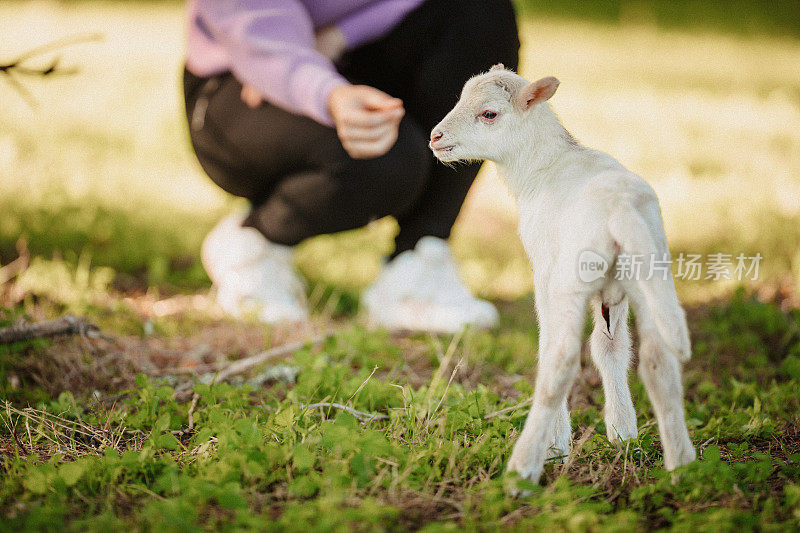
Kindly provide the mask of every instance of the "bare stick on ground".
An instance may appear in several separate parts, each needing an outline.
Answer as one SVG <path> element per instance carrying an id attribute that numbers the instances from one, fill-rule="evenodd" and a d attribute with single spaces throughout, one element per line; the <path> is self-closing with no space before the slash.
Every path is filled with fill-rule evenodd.
<path id="1" fill-rule="evenodd" d="M 23 323 L 14 325 L 0 329 L 0 345 L 39 338 L 51 337 L 61 335 L 74 335 L 79 334 L 83 336 L 98 336 L 99 332 L 99 328 L 94 324 L 88 321 L 83 318 L 79 318 L 72 315 L 67 315 L 59 319 L 51 320 L 30 324 Z"/>
<path id="2" fill-rule="evenodd" d="M 325 341 L 330 335 L 324 335 L 305 341 L 301 341 L 272 348 L 254 355 L 225 364 L 215 376 L 211 383 L 214 384 L 226 380 L 233 376 L 242 374 L 253 368 L 270 360 L 286 356 L 291 354 L 301 349 L 307 345 L 315 346 Z M 177 387 L 174 393 L 174 397 L 179 398 L 184 398 L 188 396 L 188 393 L 194 385 L 194 381 L 189 381 Z"/>

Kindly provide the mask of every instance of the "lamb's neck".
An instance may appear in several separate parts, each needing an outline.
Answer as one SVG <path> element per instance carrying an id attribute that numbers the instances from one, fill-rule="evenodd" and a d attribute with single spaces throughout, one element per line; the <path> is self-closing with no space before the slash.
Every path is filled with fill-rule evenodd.
<path id="1" fill-rule="evenodd" d="M 498 171 L 508 184 L 510 191 L 515 197 L 518 203 L 531 199 L 556 182 L 565 165 L 568 165 L 573 156 L 585 150 L 565 129 L 547 104 L 543 104 L 528 121 L 515 140 L 509 151 L 509 156 L 503 161 L 497 161 Z"/>

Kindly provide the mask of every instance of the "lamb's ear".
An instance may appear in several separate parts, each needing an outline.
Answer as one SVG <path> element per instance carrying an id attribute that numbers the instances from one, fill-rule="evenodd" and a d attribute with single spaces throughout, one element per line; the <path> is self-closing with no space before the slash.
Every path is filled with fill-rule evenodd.
<path id="1" fill-rule="evenodd" d="M 499 63 L 492 66 L 489 71 L 504 70 L 506 69 L 502 63 Z"/>
<path id="2" fill-rule="evenodd" d="M 559 80 L 552 76 L 546 77 L 532 83 L 521 89 L 516 97 L 517 103 L 521 109 L 529 109 L 534 106 L 550 99 L 556 91 L 560 83 Z"/>

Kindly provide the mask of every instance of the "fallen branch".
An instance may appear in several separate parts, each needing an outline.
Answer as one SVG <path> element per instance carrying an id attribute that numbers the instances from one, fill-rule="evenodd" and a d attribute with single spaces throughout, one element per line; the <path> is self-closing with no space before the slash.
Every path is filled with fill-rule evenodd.
<path id="1" fill-rule="evenodd" d="M 702 443 L 699 447 L 699 454 L 701 461 L 703 458 L 703 453 L 708 446 L 715 440 L 715 437 L 711 437 Z"/>
<path id="2" fill-rule="evenodd" d="M 272 348 L 249 357 L 226 363 L 219 370 L 210 383 L 215 384 L 236 375 L 242 374 L 253 368 L 270 360 L 286 356 L 291 354 L 301 349 L 307 345 L 315 346 L 323 342 L 331 336 L 329 335 L 323 335 L 307 341 L 301 341 Z M 192 380 L 177 387 L 174 392 L 173 396 L 179 399 L 187 397 L 189 392 L 195 384 Z"/>
<path id="3" fill-rule="evenodd" d="M 241 374 L 259 365 L 276 358 L 291 354 L 303 348 L 307 345 L 315 346 L 325 341 L 330 336 L 324 335 L 312 339 L 307 341 L 300 341 L 273 348 L 255 355 L 234 361 L 219 371 L 212 382 L 212 384 L 225 380 L 235 375 Z"/>
<path id="4" fill-rule="evenodd" d="M 333 408 L 343 410 L 351 414 L 360 420 L 364 421 L 381 420 L 387 419 L 391 418 L 387 415 L 375 413 L 367 413 L 356 410 L 343 404 L 324 402 L 307 405 L 301 404 L 301 408 L 307 409 L 309 410 L 317 408 Z"/>
<path id="5" fill-rule="evenodd" d="M 46 321 L 30 324 L 20 323 L 0 329 L 0 345 L 40 338 L 51 337 L 61 335 L 72 335 L 79 334 L 82 336 L 99 336 L 99 328 L 94 324 L 82 318 L 78 318 L 72 315 L 67 315 L 59 319 Z M 98 335 L 91 335 L 94 333 Z"/>

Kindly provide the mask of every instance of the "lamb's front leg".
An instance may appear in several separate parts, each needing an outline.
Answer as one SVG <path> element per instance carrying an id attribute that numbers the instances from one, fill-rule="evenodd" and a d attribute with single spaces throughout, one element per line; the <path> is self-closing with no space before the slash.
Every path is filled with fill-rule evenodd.
<path id="1" fill-rule="evenodd" d="M 605 397 L 605 419 L 607 435 L 611 442 L 620 442 L 635 438 L 637 434 L 637 422 L 628 382 L 628 374 L 631 357 L 631 340 L 628 325 L 628 305 L 627 298 L 623 298 L 617 305 L 605 306 L 599 297 L 591 303 L 594 325 L 590 343 L 590 349 L 592 358 L 601 375 Z"/>
<path id="2" fill-rule="evenodd" d="M 556 428 L 560 430 L 560 440 L 563 440 L 567 396 L 576 376 L 579 365 L 581 336 L 585 315 L 586 297 L 572 294 L 557 298 L 549 298 L 545 306 L 538 303 L 541 328 L 539 362 L 533 405 L 508 463 L 507 471 L 519 473 L 524 478 L 537 482 L 553 442 L 556 442 Z M 569 429 L 566 429 L 566 450 L 569 445 Z M 566 414 L 566 428 L 570 425 Z"/>
<path id="3" fill-rule="evenodd" d="M 555 462 L 561 462 L 568 455 L 570 450 L 572 433 L 570 416 L 568 408 L 568 393 L 565 397 L 556 411 L 554 418 L 553 436 L 548 447 L 546 455 L 546 460 L 551 460 Z M 545 325 L 550 318 L 541 308 L 539 314 L 540 327 L 539 344 L 541 356 L 547 343 L 548 329 Z"/>

